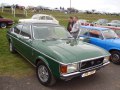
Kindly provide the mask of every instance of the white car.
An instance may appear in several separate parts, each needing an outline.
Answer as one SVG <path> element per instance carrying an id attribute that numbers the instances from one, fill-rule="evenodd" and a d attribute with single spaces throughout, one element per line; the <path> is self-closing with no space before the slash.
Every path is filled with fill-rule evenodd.
<path id="1" fill-rule="evenodd" d="M 53 16 L 45 14 L 37 14 L 33 15 L 31 19 L 20 19 L 19 22 L 37 22 L 38 24 L 38 22 L 51 23 L 59 24 L 59 21 L 54 18 Z"/>

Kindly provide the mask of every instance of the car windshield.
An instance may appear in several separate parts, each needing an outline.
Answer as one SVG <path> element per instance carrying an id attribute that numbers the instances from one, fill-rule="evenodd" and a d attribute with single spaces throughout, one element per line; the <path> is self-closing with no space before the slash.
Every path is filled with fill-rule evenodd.
<path id="1" fill-rule="evenodd" d="M 102 31 L 104 37 L 107 39 L 113 39 L 118 38 L 118 36 L 113 30 L 109 29 L 105 30 Z"/>
<path id="2" fill-rule="evenodd" d="M 36 25 L 38 26 L 33 26 L 33 31 L 35 40 L 36 39 L 43 39 L 47 40 L 54 39 L 54 40 L 59 39 L 69 39 L 67 38 L 72 37 L 69 33 L 64 27 L 60 26 L 40 26 Z"/>
<path id="3" fill-rule="evenodd" d="M 109 21 L 105 19 L 99 19 L 98 22 L 101 23 L 107 23 Z"/>

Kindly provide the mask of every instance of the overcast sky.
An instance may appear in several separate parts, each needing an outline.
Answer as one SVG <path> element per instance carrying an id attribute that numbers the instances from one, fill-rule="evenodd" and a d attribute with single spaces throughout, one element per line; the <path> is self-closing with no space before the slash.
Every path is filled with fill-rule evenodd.
<path id="1" fill-rule="evenodd" d="M 120 0 L 71 0 L 72 4 L 72 8 L 73 7 L 80 10 L 90 10 L 94 9 L 98 11 L 114 12 L 120 12 Z M 39 5 L 53 8 L 62 6 L 63 7 L 68 8 L 66 7 L 70 7 L 70 0 L 0 0 L 0 4 L 3 3 L 13 4 L 17 4 L 26 6 L 30 5 L 33 6 L 37 6 Z"/>

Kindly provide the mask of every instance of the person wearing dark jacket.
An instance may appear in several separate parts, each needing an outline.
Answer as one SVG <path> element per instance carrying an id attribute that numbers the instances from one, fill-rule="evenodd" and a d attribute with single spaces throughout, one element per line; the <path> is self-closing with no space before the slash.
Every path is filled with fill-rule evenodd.
<path id="1" fill-rule="evenodd" d="M 74 22 L 73 21 L 73 17 L 69 17 L 68 25 L 67 26 L 67 30 L 70 32 L 72 29 Z"/>

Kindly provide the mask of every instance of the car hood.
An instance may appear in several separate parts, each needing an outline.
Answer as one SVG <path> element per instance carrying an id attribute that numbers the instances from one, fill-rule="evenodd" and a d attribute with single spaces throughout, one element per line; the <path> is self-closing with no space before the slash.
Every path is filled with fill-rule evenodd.
<path id="1" fill-rule="evenodd" d="M 93 58 L 104 56 L 108 56 L 109 54 L 107 51 L 102 49 L 98 47 L 84 42 L 80 42 L 76 45 L 71 45 L 64 42 L 65 43 L 56 43 L 49 41 L 48 42 L 44 42 L 44 44 L 42 48 L 42 52 L 55 59 L 60 62 L 67 64 L 69 63 L 78 62 L 82 60 Z M 39 48 L 40 50 L 40 47 Z"/>

